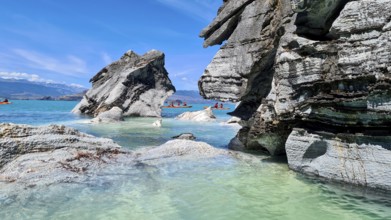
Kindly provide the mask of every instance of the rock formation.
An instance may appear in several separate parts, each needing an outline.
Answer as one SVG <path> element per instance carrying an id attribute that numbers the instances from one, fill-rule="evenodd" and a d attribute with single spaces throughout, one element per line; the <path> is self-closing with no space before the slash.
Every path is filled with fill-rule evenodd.
<path id="1" fill-rule="evenodd" d="M 212 110 L 211 107 L 207 108 L 208 109 L 198 111 L 190 112 L 185 112 L 176 117 L 176 119 L 180 120 L 184 120 L 200 122 L 206 122 L 215 121 L 216 119 L 215 115 L 214 115 Z"/>
<path id="2" fill-rule="evenodd" d="M 131 151 L 122 148 L 110 139 L 100 138 L 85 134 L 71 128 L 56 125 L 41 127 L 34 127 L 25 125 L 5 124 L 0 124 L 0 184 L 7 183 L 15 183 L 29 188 L 40 185 L 41 186 L 60 183 L 82 183 L 88 181 L 92 181 L 101 174 L 130 172 L 134 169 L 144 166 L 156 165 L 183 160 L 195 160 L 211 158 L 218 156 L 234 156 L 238 154 L 221 149 L 215 148 L 205 143 L 186 140 L 172 140 L 160 146 Z"/>
<path id="3" fill-rule="evenodd" d="M 218 15 L 212 23 L 200 33 L 205 39 L 204 46 L 211 46 L 226 41 L 207 68 L 199 83 L 201 93 L 205 98 L 238 101 L 242 102 L 231 115 L 240 117 L 243 128 L 231 142 L 231 147 L 238 149 L 264 150 L 272 154 L 282 154 L 286 152 L 292 169 L 325 177 L 357 184 L 389 189 L 389 185 L 383 183 L 384 173 L 391 172 L 382 168 L 384 160 L 375 158 L 367 153 L 375 149 L 379 151 L 375 155 L 387 155 L 391 147 L 388 141 L 391 134 L 391 42 L 391 0 L 359 0 L 355 1 L 341 0 L 245 0 L 241 1 L 227 0 L 220 9 Z M 325 161 L 333 158 L 348 161 L 345 173 L 336 168 L 339 164 Z M 355 175 L 355 179 L 345 174 Z M 336 145 L 339 153 L 335 155 Z M 350 153 L 356 149 L 355 155 Z"/>
<path id="4" fill-rule="evenodd" d="M 168 73 L 164 67 L 164 53 L 153 50 L 141 56 L 138 55 L 132 51 L 127 52 L 117 61 L 105 67 L 90 80 L 92 87 L 87 93 L 82 100 L 73 110 L 74 113 L 85 114 L 95 117 L 104 112 L 109 111 L 115 107 L 120 108 L 123 112 L 123 116 L 135 116 L 160 117 L 161 113 L 160 107 L 163 105 L 166 98 L 175 92 L 175 89 L 168 77 Z"/>

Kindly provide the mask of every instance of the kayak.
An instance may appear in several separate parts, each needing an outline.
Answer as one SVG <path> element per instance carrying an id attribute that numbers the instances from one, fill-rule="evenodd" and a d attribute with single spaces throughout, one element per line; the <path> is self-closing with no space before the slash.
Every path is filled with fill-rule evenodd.
<path id="1" fill-rule="evenodd" d="M 0 102 L 0 104 L 11 104 L 11 102 Z"/>
<path id="2" fill-rule="evenodd" d="M 192 108 L 192 106 L 162 106 L 162 108 Z"/>
<path id="3" fill-rule="evenodd" d="M 218 108 L 212 107 L 212 110 L 228 110 L 231 108 Z M 210 107 L 211 106 L 204 106 L 204 109 L 206 109 Z"/>

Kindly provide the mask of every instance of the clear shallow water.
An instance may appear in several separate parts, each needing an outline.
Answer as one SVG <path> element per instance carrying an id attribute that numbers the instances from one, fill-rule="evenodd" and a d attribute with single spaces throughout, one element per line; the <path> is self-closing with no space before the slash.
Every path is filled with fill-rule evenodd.
<path id="1" fill-rule="evenodd" d="M 224 157 L 193 162 L 183 162 L 136 168 L 121 167 L 104 175 L 92 178 L 90 183 L 66 184 L 23 190 L 17 195 L 7 195 L 7 189 L 13 185 L 0 187 L 0 219 L 391 219 L 391 195 L 367 193 L 357 189 L 310 180 L 289 170 L 285 163 L 270 162 L 266 157 L 259 156 L 255 161 L 245 161 Z M 222 126 L 221 122 L 230 118 L 223 112 L 216 112 L 219 122 L 213 123 L 202 123 L 180 122 L 171 118 L 180 111 L 165 110 L 162 129 L 150 126 L 156 119 L 133 118 L 119 124 L 96 125 L 86 124 L 86 119 L 68 113 L 77 102 L 20 101 L 8 106 L 0 106 L 0 121 L 5 122 L 36 124 L 48 124 L 58 122 L 75 127 L 88 133 L 112 138 L 124 146 L 132 149 L 150 145 L 163 143 L 172 136 L 185 131 L 194 133 L 199 139 L 224 148 L 236 132 L 237 128 L 232 126 Z M 203 106 L 197 106 L 194 110 Z"/>

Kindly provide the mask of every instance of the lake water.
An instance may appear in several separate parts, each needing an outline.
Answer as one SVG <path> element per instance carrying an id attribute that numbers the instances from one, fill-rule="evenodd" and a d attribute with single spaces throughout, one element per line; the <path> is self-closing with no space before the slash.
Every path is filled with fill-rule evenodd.
<path id="1" fill-rule="evenodd" d="M 257 156 L 257 160 L 245 161 L 223 157 L 201 160 L 194 162 L 185 161 L 163 165 L 146 169 L 121 167 L 105 175 L 94 178 L 94 182 L 77 184 L 61 184 L 41 188 L 27 189 L 18 195 L 8 196 L 6 187 L 0 189 L 0 219 L 154 219 L 310 219 L 391 219 L 391 196 L 387 194 L 379 194 L 348 186 L 332 184 L 306 178 L 289 170 L 284 161 L 276 161 L 264 156 Z M 186 122 L 175 120 L 174 116 L 190 109 L 163 109 L 163 128 L 156 128 L 151 125 L 157 119 L 149 118 L 131 118 L 119 124 L 92 125 L 88 123 L 89 118 L 72 115 L 70 111 L 77 102 L 31 101 L 15 101 L 10 105 L 0 105 L 0 122 L 7 122 L 37 125 L 55 124 L 64 124 L 97 136 L 112 138 L 122 146 L 131 149 L 160 145 L 168 140 L 173 136 L 183 132 L 193 132 L 199 141 L 204 141 L 220 148 L 226 148 L 229 141 L 236 133 L 239 127 L 224 124 L 230 117 L 226 115 L 227 111 L 214 111 L 219 121 L 210 123 Z M 204 105 L 195 105 L 192 111 L 202 109 Z"/>

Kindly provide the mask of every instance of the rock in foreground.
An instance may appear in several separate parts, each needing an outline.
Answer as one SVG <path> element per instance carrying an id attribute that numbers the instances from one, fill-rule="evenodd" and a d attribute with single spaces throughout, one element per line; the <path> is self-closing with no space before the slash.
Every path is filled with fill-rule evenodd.
<path id="1" fill-rule="evenodd" d="M 153 50 L 141 56 L 138 55 L 132 51 L 128 51 L 117 61 L 104 68 L 90 80 L 92 87 L 87 93 L 79 104 L 74 108 L 72 112 L 80 114 L 86 114 L 95 117 L 116 107 L 121 109 L 124 116 L 135 116 L 160 117 L 161 113 L 161 107 L 166 99 L 176 91 L 170 80 L 167 72 L 165 68 L 164 54 L 159 51 Z"/>
<path id="2" fill-rule="evenodd" d="M 391 190 L 391 168 L 391 136 L 385 137 L 376 137 L 363 135 L 341 134 L 335 135 L 331 133 L 312 133 L 302 129 L 295 129 L 288 138 L 286 145 L 289 167 L 294 170 L 303 173 L 335 181 L 339 181 L 378 189 Z"/>
<path id="3" fill-rule="evenodd" d="M 122 149 L 110 139 L 100 138 L 82 133 L 74 129 L 55 125 L 43 127 L 33 127 L 25 125 L 4 124 L 0 124 L 0 182 L 12 183 L 16 183 L 31 187 L 38 185 L 47 185 L 59 183 L 81 183 L 89 180 L 93 177 L 105 172 L 109 173 L 114 170 L 118 172 L 122 169 L 132 169 L 132 167 L 155 165 L 183 160 L 194 160 L 211 158 L 221 155 L 235 155 L 228 151 L 215 148 L 205 143 L 186 140 L 172 140 L 161 146 L 153 148 L 149 148 L 133 151 Z"/>

